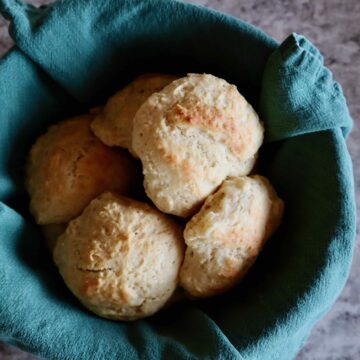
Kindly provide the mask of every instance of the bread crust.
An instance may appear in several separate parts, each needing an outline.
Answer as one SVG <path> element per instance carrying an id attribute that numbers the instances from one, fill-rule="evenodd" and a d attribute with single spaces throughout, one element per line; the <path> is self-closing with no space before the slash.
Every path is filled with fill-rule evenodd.
<path id="1" fill-rule="evenodd" d="M 201 209 L 187 224 L 184 232 L 184 236 L 187 247 L 185 258 L 180 274 L 180 284 L 191 296 L 205 297 L 222 293 L 237 284 L 254 262 L 266 241 L 279 225 L 281 221 L 284 207 L 283 201 L 279 198 L 268 180 L 261 176 L 231 178 L 225 181 L 216 193 L 208 197 Z"/>
<path id="2" fill-rule="evenodd" d="M 144 187 L 149 197 L 161 211 L 183 217 L 191 216 L 198 210 L 205 198 L 215 190 L 227 176 L 239 176 L 249 174 L 255 162 L 257 152 L 263 141 L 263 127 L 256 113 L 237 90 L 235 86 L 228 83 L 224 80 L 208 74 L 189 74 L 185 77 L 174 81 L 161 91 L 150 96 L 135 115 L 132 147 L 143 163 Z"/>
<path id="3" fill-rule="evenodd" d="M 27 171 L 26 186 L 30 196 L 30 209 L 37 223 L 42 224 L 65 223 L 79 215 L 92 199 L 106 190 L 119 192 L 128 195 L 139 174 L 136 162 L 124 149 L 113 149 L 104 145 L 91 131 L 90 124 L 93 119 L 93 115 L 84 115 L 66 120 L 50 127 L 46 133 L 39 137 L 31 149 L 27 165 Z"/>
<path id="4" fill-rule="evenodd" d="M 165 305 L 177 287 L 179 270 L 184 256 L 184 243 L 182 235 L 183 229 L 172 219 L 163 214 L 150 205 L 108 192 L 93 200 L 80 216 L 69 223 L 65 233 L 59 237 L 54 253 L 54 259 L 65 282 L 74 295 L 91 311 L 103 317 L 118 320 L 133 320 L 152 315 Z"/>
<path id="5" fill-rule="evenodd" d="M 133 120 L 137 111 L 150 95 L 161 90 L 178 77 L 170 74 L 165 74 L 149 73 L 138 77 L 125 87 L 110 98 L 103 109 L 97 115 L 91 125 L 92 130 L 101 140 L 105 144 L 109 146 L 119 146 L 128 149 L 136 158 L 136 154 L 132 147 L 132 138 Z"/>

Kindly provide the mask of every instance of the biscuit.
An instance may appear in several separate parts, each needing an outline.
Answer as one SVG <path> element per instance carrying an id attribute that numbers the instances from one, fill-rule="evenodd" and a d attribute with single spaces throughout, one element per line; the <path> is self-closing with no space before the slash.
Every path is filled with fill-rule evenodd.
<path id="1" fill-rule="evenodd" d="M 38 224 L 66 223 L 71 219 L 79 215 L 92 199 L 106 190 L 118 192 L 122 194 L 128 194 L 138 174 L 136 161 L 124 150 L 111 148 L 104 145 L 90 130 L 90 124 L 93 118 L 91 115 L 85 115 L 66 120 L 56 125 L 51 126 L 45 134 L 39 137 L 33 146 L 28 160 L 26 186 L 30 196 L 30 209 Z"/>
<path id="2" fill-rule="evenodd" d="M 283 202 L 276 194 L 268 180 L 261 176 L 231 178 L 225 181 L 216 193 L 208 197 L 200 210 L 187 224 L 184 232 L 184 236 L 187 247 L 185 258 L 180 274 L 180 284 L 190 295 L 198 297 L 206 297 L 222 293 L 235 285 L 244 275 L 256 259 L 265 242 L 276 229 L 281 221 L 284 207 Z"/>
<path id="3" fill-rule="evenodd" d="M 54 253 L 54 259 L 65 282 L 74 295 L 91 311 L 103 317 L 118 320 L 133 320 L 152 315 L 164 306 L 177 287 L 179 270 L 183 259 L 184 251 L 184 244 L 182 234 L 182 228 L 175 222 L 150 205 L 107 192 L 93 200 L 80 216 L 69 223 L 65 233 L 59 237 Z"/>
<path id="4" fill-rule="evenodd" d="M 133 119 L 137 111 L 147 98 L 155 92 L 162 90 L 166 86 L 179 77 L 167 74 L 145 74 L 137 78 L 124 88 L 110 98 L 103 109 L 95 118 L 91 125 L 92 130 L 101 140 L 105 144 L 111 146 L 118 146 L 126 148 L 135 156 L 136 156 L 132 148 L 132 139 Z"/>
<path id="5" fill-rule="evenodd" d="M 202 203 L 223 181 L 228 176 L 239 176 L 248 174 L 254 165 L 257 152 L 263 141 L 263 127 L 256 113 L 238 91 L 236 87 L 217 77 L 205 74 L 189 74 L 185 77 L 174 81 L 161 91 L 150 96 L 135 115 L 133 133 L 133 148 L 143 163 L 144 186 L 148 196 L 161 211 L 183 217 L 188 217 L 198 210 Z"/>

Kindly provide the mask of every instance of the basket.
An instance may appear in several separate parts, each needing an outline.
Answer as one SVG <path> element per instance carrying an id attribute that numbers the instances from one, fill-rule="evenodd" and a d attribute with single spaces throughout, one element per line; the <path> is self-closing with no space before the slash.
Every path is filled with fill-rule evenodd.
<path id="1" fill-rule="evenodd" d="M 315 322 L 328 311 L 341 291 L 348 276 L 355 236 L 355 206 L 352 167 L 345 140 L 352 124 L 341 89 L 324 66 L 321 54 L 308 40 L 294 33 L 280 45 L 260 30 L 238 19 L 201 7 L 174 0 L 63 0 L 49 6 L 36 8 L 14 0 L 0 0 L 0 9 L 11 22 L 11 33 L 16 45 L 0 62 L 0 339 L 45 358 L 62 360 L 91 359 L 292 359 L 303 344 Z M 83 309 L 66 288 L 42 245 L 41 234 L 28 212 L 28 199 L 24 187 L 24 166 L 30 146 L 49 125 L 69 116 L 79 114 L 100 103 L 135 76 L 148 71 L 168 72 L 181 75 L 187 72 L 207 72 L 221 77 L 234 84 L 259 113 L 266 126 L 266 144 L 262 147 L 260 169 L 272 182 L 287 206 L 284 222 L 265 248 L 254 267 L 241 284 L 225 295 L 206 300 L 179 303 L 151 318 L 131 323 L 113 322 L 99 318 Z"/>

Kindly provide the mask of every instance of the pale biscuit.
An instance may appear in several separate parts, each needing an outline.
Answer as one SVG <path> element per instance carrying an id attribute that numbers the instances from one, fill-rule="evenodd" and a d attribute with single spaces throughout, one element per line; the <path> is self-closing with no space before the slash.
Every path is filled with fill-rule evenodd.
<path id="1" fill-rule="evenodd" d="M 65 223 L 79 215 L 92 199 L 106 190 L 116 191 L 127 195 L 138 176 L 136 161 L 124 150 L 107 147 L 91 132 L 90 125 L 93 118 L 91 115 L 83 115 L 51 126 L 45 134 L 38 138 L 31 150 L 27 166 L 27 175 L 26 184 L 30 197 L 30 209 L 38 224 Z"/>
<path id="2" fill-rule="evenodd" d="M 265 242 L 276 229 L 281 221 L 284 207 L 283 202 L 276 194 L 268 180 L 261 176 L 231 178 L 225 181 L 216 193 L 208 197 L 199 212 L 187 223 L 184 233 L 185 241 L 188 247 L 186 251 L 185 259 L 180 274 L 180 284 L 191 296 L 204 297 L 219 294 L 233 287 L 244 275 L 256 259 Z"/>
<path id="3" fill-rule="evenodd" d="M 203 202 L 223 181 L 228 176 L 239 176 L 248 174 L 254 165 L 257 152 L 263 141 L 263 127 L 256 113 L 238 91 L 236 87 L 217 77 L 205 74 L 189 74 L 185 77 L 174 81 L 160 92 L 153 94 L 141 107 L 134 118 L 133 139 L 133 148 L 143 163 L 144 185 L 147 194 L 158 208 L 164 212 L 183 217 L 189 216 L 196 212 Z"/>
<path id="4" fill-rule="evenodd" d="M 135 156 L 136 156 L 132 148 L 132 138 L 133 120 L 137 111 L 147 98 L 155 92 L 162 90 L 166 86 L 179 77 L 167 74 L 146 74 L 137 78 L 124 88 L 111 97 L 107 102 L 104 108 L 97 115 L 91 125 L 92 130 L 106 145 L 113 146 L 118 146 L 126 148 Z"/>
<path id="5" fill-rule="evenodd" d="M 118 320 L 133 320 L 152 315 L 165 305 L 177 287 L 179 270 L 183 259 L 184 251 L 184 244 L 182 234 L 182 228 L 173 220 L 160 212 L 155 208 L 143 203 L 107 192 L 92 201 L 84 211 L 81 216 L 70 222 L 65 233 L 59 237 L 54 253 L 54 259 L 65 282 L 74 295 L 90 310 L 103 317 Z"/>

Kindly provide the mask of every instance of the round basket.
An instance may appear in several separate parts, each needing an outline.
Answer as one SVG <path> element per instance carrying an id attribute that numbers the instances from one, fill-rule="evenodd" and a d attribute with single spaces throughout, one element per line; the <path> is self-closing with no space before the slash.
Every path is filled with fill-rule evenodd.
<path id="1" fill-rule="evenodd" d="M 351 262 L 355 233 L 355 204 L 351 163 L 344 140 L 351 127 L 351 121 L 341 89 L 324 66 L 322 57 L 314 46 L 303 37 L 293 34 L 280 46 L 260 30 L 239 20 L 208 9 L 172 0 L 65 0 L 37 9 L 14 0 L 0 0 L 0 9 L 11 21 L 11 33 L 16 45 L 0 62 L 0 338 L 44 358 L 64 360 L 85 359 L 290 359 L 296 354 L 308 335 L 312 326 L 332 305 L 345 283 Z M 99 318 L 83 309 L 66 288 L 43 247 L 40 233 L 28 212 L 28 199 L 24 189 L 24 164 L 31 144 L 51 124 L 67 116 L 78 114 L 101 103 L 135 76 L 148 71 L 168 72 L 181 75 L 190 72 L 212 73 L 234 84 L 259 113 L 266 126 L 266 142 L 261 151 L 259 170 L 270 178 L 286 205 L 285 218 L 279 230 L 269 242 L 248 276 L 232 292 L 208 300 L 179 303 L 151 318 L 131 323 L 112 322 Z"/>

